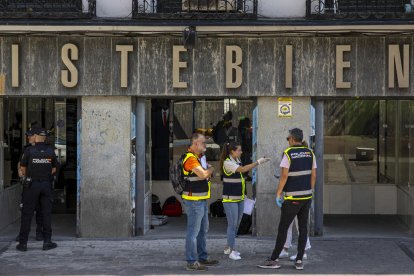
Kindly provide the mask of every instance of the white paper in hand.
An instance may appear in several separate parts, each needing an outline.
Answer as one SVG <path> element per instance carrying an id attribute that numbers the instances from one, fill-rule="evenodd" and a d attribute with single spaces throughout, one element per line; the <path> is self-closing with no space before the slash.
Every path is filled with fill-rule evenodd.
<path id="1" fill-rule="evenodd" d="M 253 200 L 246 197 L 244 201 L 244 212 L 242 213 L 249 215 L 251 215 L 253 211 L 256 200 Z"/>

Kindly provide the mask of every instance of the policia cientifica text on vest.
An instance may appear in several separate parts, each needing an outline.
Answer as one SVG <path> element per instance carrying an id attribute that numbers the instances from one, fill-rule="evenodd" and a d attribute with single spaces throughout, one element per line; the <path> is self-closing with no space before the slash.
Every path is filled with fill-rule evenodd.
<path id="1" fill-rule="evenodd" d="M 211 183 L 207 179 L 203 179 L 199 177 L 192 171 L 189 172 L 184 169 L 184 165 L 187 160 L 191 157 L 196 158 L 199 162 L 201 164 L 200 158 L 195 154 L 191 152 L 187 152 L 185 157 L 183 160 L 183 172 L 186 180 L 187 180 L 182 194 L 182 198 L 188 200 L 204 200 L 210 198 L 210 189 Z"/>
<path id="2" fill-rule="evenodd" d="M 309 148 L 302 146 L 293 146 L 286 149 L 284 153 L 288 159 L 290 164 L 288 178 L 283 190 L 285 194 L 284 199 L 287 200 L 304 200 L 311 199 L 312 197 L 311 177 L 313 164 L 315 158 L 313 152 Z"/>
<path id="3" fill-rule="evenodd" d="M 227 172 L 223 164 L 222 170 L 223 174 L 223 191 L 222 202 L 239 202 L 245 199 L 245 181 L 242 173 L 241 172 L 237 172 L 231 173 Z M 225 161 L 230 161 L 235 162 L 230 157 L 226 157 Z"/>

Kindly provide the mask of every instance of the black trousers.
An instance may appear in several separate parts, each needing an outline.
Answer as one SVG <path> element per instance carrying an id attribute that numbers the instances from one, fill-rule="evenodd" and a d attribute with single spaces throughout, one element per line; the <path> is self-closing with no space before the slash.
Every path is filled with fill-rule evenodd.
<path id="1" fill-rule="evenodd" d="M 35 216 L 36 222 L 36 234 L 43 234 L 43 215 L 41 209 L 40 203 L 39 201 L 36 205 L 35 212 L 36 212 Z M 26 188 L 23 188 L 23 191 L 21 195 L 21 202 L 23 206 L 23 198 L 24 192 Z"/>
<path id="2" fill-rule="evenodd" d="M 304 254 L 308 233 L 307 229 L 308 229 L 309 210 L 311 205 L 312 199 L 306 200 L 285 200 L 282 206 L 281 211 L 281 215 L 275 247 L 272 253 L 271 259 L 274 260 L 278 259 L 281 252 L 286 241 L 288 228 L 293 221 L 296 215 L 298 219 L 299 237 L 297 251 L 298 251 L 297 255 L 296 260 L 302 260 Z"/>
<path id="3" fill-rule="evenodd" d="M 21 221 L 21 225 L 19 237 L 19 242 L 25 244 L 27 243 L 31 225 L 31 221 L 37 204 L 40 204 L 40 206 L 42 217 L 43 232 L 44 240 L 47 241 L 51 239 L 52 232 L 51 225 L 52 197 L 51 181 L 33 181 L 28 188 L 24 189 L 23 196 L 23 205 Z"/>

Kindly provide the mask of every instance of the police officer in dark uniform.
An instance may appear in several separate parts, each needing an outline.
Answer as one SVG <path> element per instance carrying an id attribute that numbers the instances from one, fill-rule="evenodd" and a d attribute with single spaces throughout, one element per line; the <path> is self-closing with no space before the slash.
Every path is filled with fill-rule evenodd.
<path id="1" fill-rule="evenodd" d="M 19 242 L 15 249 L 22 251 L 27 251 L 27 243 L 30 230 L 31 222 L 37 203 L 40 202 L 43 220 L 43 238 L 44 236 L 43 250 L 49 250 L 57 247 L 57 244 L 51 241 L 52 230 L 51 227 L 52 193 L 52 181 L 58 165 L 58 161 L 53 148 L 45 143 L 47 134 L 45 130 L 41 128 L 37 128 L 33 130 L 35 138 L 35 145 L 26 149 L 21 161 L 21 169 L 22 175 L 26 178 L 25 185 L 26 187 L 23 196 L 23 206 Z"/>
<path id="2" fill-rule="evenodd" d="M 293 220 L 297 215 L 299 228 L 298 251 L 295 262 L 295 267 L 300 270 L 304 268 L 302 261 L 307 240 L 307 232 L 309 213 L 313 195 L 313 191 L 316 181 L 316 163 L 314 154 L 309 148 L 303 145 L 303 130 L 296 128 L 290 130 L 287 139 L 289 146 L 284 152 L 281 164 L 281 175 L 279 184 L 276 195 L 276 203 L 281 209 L 281 215 L 278 229 L 278 233 L 275 247 L 270 258 L 258 267 L 263 268 L 271 268 L 275 269 L 280 268 L 279 257 L 285 243 L 288 229 Z M 282 191 L 285 195 L 282 199 Z"/>
<path id="3" fill-rule="evenodd" d="M 43 239 L 43 229 L 42 214 L 40 206 L 40 202 L 38 202 L 35 209 L 36 213 L 36 240 L 38 241 L 42 241 Z M 23 149 L 23 154 L 27 148 L 32 146 L 35 144 L 34 137 L 35 139 L 34 134 L 32 129 L 29 129 L 26 133 L 27 140 L 27 144 L 25 145 Z M 21 170 L 21 158 L 18 165 L 18 168 L 19 176 L 22 177 Z M 23 187 L 22 197 L 20 205 L 21 210 L 22 209 L 23 203 L 23 197 L 24 189 Z M 19 233 L 16 238 L 16 241 L 19 241 L 19 235 L 20 237 Z M 20 157 L 23 158 L 23 155 Z"/>

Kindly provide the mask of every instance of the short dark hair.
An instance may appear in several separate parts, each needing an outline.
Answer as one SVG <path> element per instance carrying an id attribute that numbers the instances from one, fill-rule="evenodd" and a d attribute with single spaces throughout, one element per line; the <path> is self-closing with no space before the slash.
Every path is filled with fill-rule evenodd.
<path id="1" fill-rule="evenodd" d="M 204 136 L 204 134 L 198 133 L 196 132 L 192 134 L 190 142 L 191 142 L 191 145 L 193 145 L 194 141 L 198 140 L 201 136 Z"/>
<path id="2" fill-rule="evenodd" d="M 303 140 L 303 131 L 301 129 L 297 128 L 292 128 L 294 129 L 289 130 L 289 133 L 292 138 L 297 142 L 302 142 Z"/>

